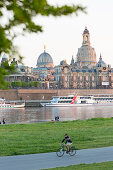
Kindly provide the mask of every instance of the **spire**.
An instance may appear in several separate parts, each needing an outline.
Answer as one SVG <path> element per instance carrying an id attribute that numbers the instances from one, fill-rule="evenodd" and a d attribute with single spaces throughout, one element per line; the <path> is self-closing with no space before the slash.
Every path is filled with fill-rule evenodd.
<path id="1" fill-rule="evenodd" d="M 71 65 L 75 64 L 74 63 L 74 59 L 72 54 Z"/>
<path id="2" fill-rule="evenodd" d="M 88 30 L 86 26 L 85 29 L 83 32 L 83 40 L 82 45 L 90 45 L 90 35 Z"/>
<path id="3" fill-rule="evenodd" d="M 65 58 L 65 63 L 67 66 L 67 60 Z"/>
<path id="4" fill-rule="evenodd" d="M 102 57 L 100 52 L 100 58 L 102 61 Z"/>
<path id="5" fill-rule="evenodd" d="M 46 45 L 44 45 L 44 52 L 46 52 Z"/>

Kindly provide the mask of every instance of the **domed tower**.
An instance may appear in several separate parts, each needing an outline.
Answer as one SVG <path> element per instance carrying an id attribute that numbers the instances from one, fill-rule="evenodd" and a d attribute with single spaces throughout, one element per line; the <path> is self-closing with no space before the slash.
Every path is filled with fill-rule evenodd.
<path id="1" fill-rule="evenodd" d="M 48 67 L 48 68 L 52 67 L 53 68 L 54 67 L 53 60 L 49 53 L 46 52 L 46 48 L 44 45 L 44 52 L 40 54 L 40 55 L 37 60 L 37 67 Z"/>
<path id="2" fill-rule="evenodd" d="M 97 61 L 96 63 L 96 53 L 94 49 L 94 48 L 91 47 L 90 42 L 90 35 L 88 30 L 87 28 L 87 26 L 83 32 L 83 40 L 81 48 L 78 49 L 77 58 L 77 62 L 79 62 L 81 67 L 88 66 L 86 67 L 91 68 L 96 65 Z"/>
<path id="3" fill-rule="evenodd" d="M 96 67 L 100 67 L 105 68 L 107 67 L 107 65 L 102 59 L 101 53 L 100 56 L 98 63 L 97 62 Z"/>

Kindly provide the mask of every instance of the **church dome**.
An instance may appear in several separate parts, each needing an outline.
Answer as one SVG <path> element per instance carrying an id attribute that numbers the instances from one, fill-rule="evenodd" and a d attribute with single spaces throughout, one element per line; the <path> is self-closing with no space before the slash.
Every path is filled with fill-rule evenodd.
<path id="1" fill-rule="evenodd" d="M 40 55 L 37 60 L 37 66 L 44 66 L 49 65 L 53 65 L 53 60 L 49 53 L 45 52 L 45 49 L 44 52 L 40 54 Z"/>
<path id="2" fill-rule="evenodd" d="M 96 53 L 94 49 L 95 48 L 93 48 L 90 46 L 82 46 L 82 47 L 78 49 L 77 57 L 80 62 L 88 62 L 86 63 L 90 62 L 88 63 L 92 62 L 93 63 L 94 62 L 95 64 L 96 60 Z"/>

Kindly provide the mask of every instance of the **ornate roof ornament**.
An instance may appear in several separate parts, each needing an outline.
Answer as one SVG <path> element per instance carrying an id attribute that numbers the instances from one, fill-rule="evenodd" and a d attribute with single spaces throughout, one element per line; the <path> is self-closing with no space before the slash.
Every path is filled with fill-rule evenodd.
<path id="1" fill-rule="evenodd" d="M 65 58 L 65 63 L 67 66 L 67 60 Z"/>
<path id="2" fill-rule="evenodd" d="M 44 52 L 46 52 L 46 45 L 44 45 Z"/>
<path id="3" fill-rule="evenodd" d="M 89 32 L 86 26 L 85 29 L 83 33 L 84 34 L 89 34 Z"/>

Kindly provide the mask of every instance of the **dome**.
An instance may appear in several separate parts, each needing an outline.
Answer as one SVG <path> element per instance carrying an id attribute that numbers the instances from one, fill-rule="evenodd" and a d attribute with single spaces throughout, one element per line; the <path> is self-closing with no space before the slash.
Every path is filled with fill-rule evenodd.
<path id="1" fill-rule="evenodd" d="M 107 65 L 106 64 L 102 59 L 101 54 L 98 62 L 96 65 L 98 67 L 106 67 Z"/>
<path id="2" fill-rule="evenodd" d="M 88 30 L 87 29 L 86 27 L 83 33 L 83 39 L 82 46 L 78 49 L 77 56 L 77 62 L 80 62 L 81 67 L 86 66 L 88 66 L 90 68 L 96 65 L 97 61 L 96 63 L 96 53 L 94 49 L 94 48 L 91 47 L 90 42 L 90 35 Z"/>
<path id="3" fill-rule="evenodd" d="M 37 62 L 37 66 L 45 65 L 52 64 L 53 64 L 53 60 L 49 53 L 48 53 L 44 51 L 41 55 L 40 53 L 40 57 L 39 55 Z"/>
<path id="4" fill-rule="evenodd" d="M 96 53 L 94 49 L 95 48 L 91 48 L 93 47 L 86 45 L 88 46 L 83 45 L 82 47 L 78 49 L 77 58 L 78 62 L 82 62 L 82 66 L 88 66 L 89 64 L 96 65 Z"/>
<path id="5" fill-rule="evenodd" d="M 65 65 L 65 63 L 66 65 L 65 60 L 62 60 L 60 63 L 60 65 Z"/>

